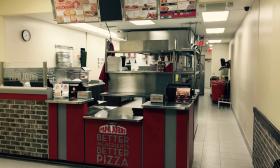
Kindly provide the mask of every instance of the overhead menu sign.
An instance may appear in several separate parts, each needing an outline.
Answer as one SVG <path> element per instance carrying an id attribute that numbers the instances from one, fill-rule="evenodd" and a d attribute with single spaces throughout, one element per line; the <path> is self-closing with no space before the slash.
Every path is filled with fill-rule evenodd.
<path id="1" fill-rule="evenodd" d="M 54 9 L 55 16 L 57 23 L 61 24 L 66 23 L 79 23 L 94 22 L 99 21 L 98 16 L 98 1 L 96 0 L 52 0 Z"/>
<path id="2" fill-rule="evenodd" d="M 125 19 L 128 20 L 155 20 L 158 18 L 157 11 L 158 13 L 157 0 L 125 0 L 124 3 Z"/>
<path id="3" fill-rule="evenodd" d="M 163 19 L 167 19 L 184 18 L 195 17 L 196 15 L 196 0 L 160 0 L 160 18 Z"/>

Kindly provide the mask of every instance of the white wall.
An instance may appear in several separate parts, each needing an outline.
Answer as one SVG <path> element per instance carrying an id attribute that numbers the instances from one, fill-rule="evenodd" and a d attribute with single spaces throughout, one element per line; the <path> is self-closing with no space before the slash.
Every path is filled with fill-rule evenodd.
<path id="1" fill-rule="evenodd" d="M 87 50 L 88 54 L 87 59 L 87 65 L 91 65 L 90 68 L 91 69 L 90 76 L 91 79 L 98 79 L 99 77 L 100 72 L 102 68 L 102 66 L 98 66 L 98 58 L 105 58 L 105 47 L 106 43 L 105 39 L 101 37 L 97 37 L 92 35 L 88 35 L 87 42 Z"/>
<path id="2" fill-rule="evenodd" d="M 280 131 L 280 118 L 279 107 L 280 93 L 279 89 L 280 83 L 280 75 L 279 77 L 280 68 L 279 64 L 280 60 L 279 54 L 280 22 L 279 18 L 280 14 L 280 0 L 255 0 L 253 7 L 248 14 L 243 23 L 237 32 L 234 39 L 231 44 L 232 51 L 230 51 L 232 56 L 232 96 L 233 108 L 246 139 L 252 150 L 253 132 L 253 107 L 257 107 Z"/>
<path id="3" fill-rule="evenodd" d="M 13 64 L 17 66 L 21 65 L 25 67 L 38 67 L 42 66 L 43 61 L 48 61 L 48 67 L 55 67 L 55 44 L 70 46 L 74 47 L 72 60 L 73 62 L 73 66 L 79 66 L 79 60 L 80 48 L 86 48 L 88 52 L 87 61 L 87 65 L 91 70 L 90 75 L 90 79 L 98 79 L 100 71 L 100 68 L 97 67 L 97 57 L 104 58 L 105 54 L 105 38 L 92 35 L 79 31 L 66 28 L 62 26 L 44 22 L 30 18 L 26 17 L 15 16 L 5 17 L 5 49 L 6 53 L 4 57 L 2 58 L 4 62 L 8 62 L 12 63 L 7 65 L 13 65 Z M 28 42 L 24 42 L 21 38 L 21 31 L 24 29 L 28 29 L 31 33 L 32 39 Z M 115 42 L 116 48 L 118 48 L 118 44 L 119 43 Z"/>
<path id="4" fill-rule="evenodd" d="M 280 47 L 279 43 L 280 35 L 280 0 L 260 0 L 260 5 L 259 38 L 259 46 L 258 48 L 259 56 L 257 68 L 257 81 L 256 79 L 257 91 L 256 95 L 257 99 L 257 107 L 280 131 L 280 114 L 279 110 L 280 94 L 279 85 L 280 87 L 280 74 L 279 76 L 280 68 L 280 59 L 279 52 Z"/>
<path id="5" fill-rule="evenodd" d="M 4 45 L 5 41 L 4 36 L 5 33 L 4 28 L 4 17 L 0 16 L 0 60 L 1 62 L 4 56 L 4 52 L 6 51 L 4 51 L 5 47 Z"/>
<path id="6" fill-rule="evenodd" d="M 229 44 L 227 43 L 223 43 L 221 44 L 213 44 L 213 49 L 211 59 L 212 57 L 211 70 L 212 76 L 220 76 L 221 74 L 219 70 L 220 66 L 221 68 L 220 60 L 221 58 L 225 58 L 227 61 L 229 57 L 228 48 L 229 50 Z"/>
<path id="7" fill-rule="evenodd" d="M 229 51 L 232 58 L 232 69 L 231 73 L 232 89 L 232 106 L 239 123 L 247 141 L 251 149 L 253 144 L 253 117 L 254 119 L 253 111 L 253 107 L 255 104 L 256 82 L 256 75 L 258 55 L 258 3 L 255 3 L 253 7 L 238 30 L 233 41 L 231 42 Z"/>
<path id="8" fill-rule="evenodd" d="M 5 36 L 6 54 L 4 58 L 4 62 L 11 62 L 20 64 L 26 67 L 33 66 L 41 66 L 42 61 L 47 61 L 50 68 L 55 66 L 55 44 L 70 46 L 74 46 L 73 57 L 73 66 L 78 66 L 78 61 L 77 54 L 78 56 L 81 48 L 86 48 L 86 34 L 78 31 L 72 30 L 59 26 L 47 23 L 29 18 L 25 17 L 5 17 Z M 24 29 L 28 29 L 31 33 L 32 39 L 28 42 L 24 42 L 21 38 L 21 31 Z"/>

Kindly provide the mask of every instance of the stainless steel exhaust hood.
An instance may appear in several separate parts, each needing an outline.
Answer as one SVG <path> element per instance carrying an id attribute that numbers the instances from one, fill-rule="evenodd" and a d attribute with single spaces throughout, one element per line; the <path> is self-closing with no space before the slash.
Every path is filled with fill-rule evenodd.
<path id="1" fill-rule="evenodd" d="M 128 41 L 122 42 L 120 44 L 120 51 L 125 50 L 132 49 L 136 51 L 153 51 L 164 50 L 183 49 L 190 48 L 193 43 L 194 45 L 195 35 L 192 30 L 188 29 L 183 29 L 185 30 L 179 29 L 181 30 L 160 30 L 138 31 L 134 31 L 126 32 L 127 40 Z"/>

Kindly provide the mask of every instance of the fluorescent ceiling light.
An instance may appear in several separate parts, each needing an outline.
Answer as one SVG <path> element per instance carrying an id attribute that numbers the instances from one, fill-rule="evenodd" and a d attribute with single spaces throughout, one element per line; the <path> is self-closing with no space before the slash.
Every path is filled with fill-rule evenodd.
<path id="1" fill-rule="evenodd" d="M 209 34 L 220 34 L 225 32 L 225 28 L 206 28 L 206 33 Z"/>
<path id="2" fill-rule="evenodd" d="M 229 11 L 220 11 L 216 12 L 202 12 L 203 20 L 205 22 L 213 22 L 226 21 L 228 19 Z"/>
<path id="3" fill-rule="evenodd" d="M 72 24 L 67 24 L 71 27 L 73 27 L 81 31 L 85 31 L 86 32 L 91 33 L 102 36 L 108 38 L 110 37 L 110 33 L 111 33 L 111 38 L 115 40 L 122 41 L 124 41 L 124 39 L 120 38 L 117 33 L 111 32 L 109 33 L 109 31 L 92 25 L 87 23 L 74 23 Z"/>
<path id="4" fill-rule="evenodd" d="M 209 43 L 221 43 L 223 41 L 221 40 L 208 40 Z"/>
<path id="5" fill-rule="evenodd" d="M 138 20 L 136 21 L 130 21 L 132 24 L 140 26 L 143 25 L 151 25 L 155 24 L 153 21 L 149 20 Z"/>

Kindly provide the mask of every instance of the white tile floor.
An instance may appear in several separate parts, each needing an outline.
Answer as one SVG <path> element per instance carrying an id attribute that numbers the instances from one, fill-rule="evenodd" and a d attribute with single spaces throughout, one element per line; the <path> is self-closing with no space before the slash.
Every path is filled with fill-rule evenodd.
<path id="1" fill-rule="evenodd" d="M 199 125 L 197 133 L 195 140 L 195 146 L 193 168 L 252 168 L 251 158 L 243 140 L 242 136 L 232 112 L 229 108 L 218 109 L 217 106 L 212 104 L 209 94 L 207 90 L 205 96 L 200 97 L 199 112 Z M 52 165 L 42 163 L 17 160 L 12 159 L 0 158 L 0 168 L 71 168 L 70 166 Z M 76 168 L 81 168 L 81 166 L 76 166 Z"/>
<path id="2" fill-rule="evenodd" d="M 211 101 L 209 91 L 206 91 L 204 96 L 200 97 L 198 122 L 199 124 L 195 141 L 195 146 L 193 168 L 253 168 L 251 161 L 251 158 L 241 134 L 233 113 L 231 109 L 226 107 L 218 109 L 217 105 L 213 105 Z"/>

